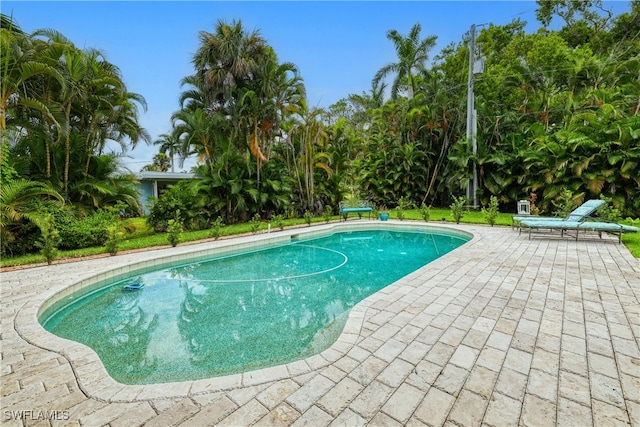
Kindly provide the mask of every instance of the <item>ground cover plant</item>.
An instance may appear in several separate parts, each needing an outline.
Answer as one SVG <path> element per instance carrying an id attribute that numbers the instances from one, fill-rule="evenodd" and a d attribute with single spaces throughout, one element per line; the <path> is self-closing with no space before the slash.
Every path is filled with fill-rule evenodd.
<path id="1" fill-rule="evenodd" d="M 119 228 L 121 235 L 118 241 L 118 253 L 134 250 L 148 249 L 169 246 L 168 233 L 157 233 L 147 224 L 139 218 L 124 220 Z M 179 244 L 186 244 L 210 239 L 229 238 L 241 235 L 254 234 L 255 224 L 251 222 L 220 226 L 218 237 L 212 236 L 212 230 L 187 231 L 180 233 Z M 286 219 L 278 217 L 261 224 L 262 232 L 266 232 L 270 223 L 272 232 L 282 231 L 287 228 L 294 227 L 308 226 L 311 219 L 311 224 L 327 223 L 327 217 L 323 215 L 318 217 L 294 218 Z M 106 246 L 74 250 L 56 251 L 55 259 L 69 259 L 93 256 L 110 253 L 110 247 Z M 0 266 L 5 267 L 35 265 L 46 262 L 46 257 L 41 253 L 0 259 Z M 431 222 L 448 223 L 455 223 L 455 219 L 451 209 L 439 208 L 430 208 L 430 218 Z M 640 232 L 622 235 L 622 241 L 635 258 L 640 258 Z M 485 224 L 489 225 L 483 212 L 470 210 L 459 221 L 464 224 Z M 403 210 L 403 219 L 409 221 L 417 221 L 424 222 L 424 211 L 420 209 Z M 511 227 L 513 214 L 498 212 L 495 217 L 495 225 Z M 627 225 L 640 226 L 640 220 L 625 219 L 619 222 Z M 328 219 L 334 222 L 341 220 L 337 214 Z M 391 211 L 390 219 L 398 219 L 397 215 Z"/>

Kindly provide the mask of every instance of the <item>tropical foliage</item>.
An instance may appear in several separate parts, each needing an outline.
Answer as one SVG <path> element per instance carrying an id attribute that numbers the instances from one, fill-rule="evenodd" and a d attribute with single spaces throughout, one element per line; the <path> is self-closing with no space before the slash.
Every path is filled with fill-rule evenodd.
<path id="1" fill-rule="evenodd" d="M 589 198 L 607 197 L 627 216 L 639 216 L 640 166 L 640 79 L 640 40 L 636 37 L 640 30 L 640 2 L 632 2 L 630 13 L 616 17 L 593 14 L 594 6 L 602 6 L 600 2 L 540 1 L 539 14 L 544 25 L 557 13 L 567 23 L 559 32 L 543 28 L 533 35 L 524 33 L 524 22 L 516 21 L 501 27 L 490 25 L 481 30 L 476 41 L 477 54 L 484 58 L 485 72 L 476 78 L 475 93 L 478 122 L 478 154 L 473 156 L 470 142 L 466 140 L 465 103 L 469 53 L 466 40 L 443 50 L 430 70 L 424 70 L 410 79 L 416 87 L 414 98 L 397 98 L 370 112 L 371 124 L 365 138 L 366 156 L 358 166 L 363 172 L 359 187 L 366 189 L 374 201 L 391 206 L 402 196 L 408 197 L 418 205 L 421 200 L 437 206 L 446 206 L 453 196 L 462 194 L 472 176 L 472 164 L 478 164 L 481 204 L 487 205 L 491 196 L 496 197 L 512 210 L 516 201 L 536 192 L 541 210 L 551 212 L 564 189 L 571 193 L 576 205 Z M 419 38 L 414 32 L 408 37 L 415 46 Z M 411 81 L 405 76 L 405 87 Z"/>
<path id="2" fill-rule="evenodd" d="M 474 77 L 478 151 L 474 154 L 467 139 L 466 108 L 469 47 L 467 34 L 428 60 L 437 37 L 421 35 L 422 27 L 416 23 L 405 36 L 393 28 L 386 33 L 398 57 L 374 73 L 370 92 L 349 95 L 325 109 L 309 107 L 303 79 L 294 63 L 282 62 L 259 31 L 247 31 L 240 20 L 219 20 L 210 31 L 200 31 L 198 47 L 192 58 L 193 73 L 183 78 L 181 96 L 167 132 L 154 141 L 160 151 L 146 170 L 169 171 L 189 156 L 198 158 L 197 179 L 172 187 L 156 201 L 147 221 L 157 230 L 166 231 L 170 223 L 180 223 L 186 231 L 242 222 L 336 213 L 339 201 L 349 198 L 368 199 L 377 206 L 403 211 L 415 207 L 446 207 L 465 198 L 465 191 L 477 166 L 480 205 L 514 211 L 517 200 L 533 198 L 540 213 L 550 213 L 591 198 L 606 198 L 619 215 L 640 217 L 640 15 L 640 1 L 631 1 L 628 13 L 608 14 L 600 1 L 539 0 L 537 14 L 541 29 L 528 35 L 523 21 L 484 26 L 477 35 L 475 55 L 484 61 L 484 72 Z M 138 124 L 139 108 L 145 108 L 143 96 L 128 91 L 117 67 L 106 60 L 104 53 L 89 48 L 81 49 L 52 29 L 25 34 L 12 20 L 2 15 L 1 50 L 0 130 L 2 134 L 2 218 L 3 248 L 27 229 L 35 230 L 31 240 L 38 240 L 37 208 L 43 199 L 64 201 L 76 219 L 83 219 L 113 205 L 126 203 L 128 212 L 138 209 L 134 175 L 121 170 L 118 157 L 139 142 L 151 142 L 148 133 Z M 120 144 L 121 153 L 106 152 L 113 143 Z M 548 29 L 552 22 L 560 22 L 559 30 Z"/>
<path id="3" fill-rule="evenodd" d="M 14 174 L 2 176 L 2 220 L 3 252 L 13 252 L 11 246 L 19 235 L 21 240 L 36 240 L 42 224 L 50 228 L 50 222 L 42 219 L 40 201 L 53 198 L 68 205 L 77 219 L 90 216 L 96 211 L 124 201 L 134 212 L 140 210 L 134 175 L 120 170 L 119 155 L 106 151 L 110 143 L 120 144 L 124 151 L 140 141 L 149 141 L 148 133 L 138 124 L 139 106 L 145 107 L 143 96 L 128 91 L 117 67 L 107 61 L 103 53 L 92 49 L 79 49 L 61 34 L 53 30 L 39 30 L 31 34 L 25 33 L 8 17 L 2 15 L 0 33 L 1 57 L 0 62 L 2 83 L 0 93 L 0 134 L 2 138 L 2 168 L 10 167 Z M 14 210 L 13 205 L 20 207 L 20 211 Z"/>

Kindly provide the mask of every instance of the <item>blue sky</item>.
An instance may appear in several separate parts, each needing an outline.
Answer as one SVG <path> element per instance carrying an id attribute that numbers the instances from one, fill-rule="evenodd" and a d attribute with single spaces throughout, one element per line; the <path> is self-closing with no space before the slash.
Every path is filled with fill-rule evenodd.
<path id="1" fill-rule="evenodd" d="M 533 32 L 538 26 L 535 16 L 535 1 L 354 1 L 286 1 L 282 2 L 216 1 L 120 1 L 100 2 L 96 1 L 42 2 L 3 0 L 0 7 L 3 14 L 10 15 L 27 33 L 42 28 L 52 28 L 62 33 L 79 47 L 96 48 L 104 52 L 107 59 L 119 67 L 130 91 L 144 95 L 148 105 L 147 113 L 141 113 L 141 122 L 154 139 L 160 134 L 170 131 L 170 115 L 179 108 L 180 79 L 193 73 L 191 59 L 198 46 L 198 32 L 203 31 L 213 32 L 217 20 L 241 20 L 245 30 L 258 30 L 276 52 L 281 62 L 287 61 L 297 65 L 304 80 L 310 105 L 326 107 L 351 94 L 369 91 L 374 73 L 383 66 L 397 59 L 392 44 L 386 37 L 386 31 L 395 29 L 405 36 L 414 24 L 420 23 L 422 39 L 435 34 L 438 38 L 437 45 L 431 52 L 431 58 L 451 42 L 459 43 L 472 24 L 506 24 L 517 18 L 527 22 L 527 32 Z M 157 146 L 141 144 L 129 154 L 124 163 L 134 172 L 150 162 L 157 150 Z M 629 10 L 628 3 L 614 3 L 618 13 Z"/>

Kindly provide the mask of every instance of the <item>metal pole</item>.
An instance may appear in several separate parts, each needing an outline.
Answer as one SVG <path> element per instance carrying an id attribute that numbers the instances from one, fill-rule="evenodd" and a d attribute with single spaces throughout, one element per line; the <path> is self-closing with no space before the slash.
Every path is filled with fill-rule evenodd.
<path id="1" fill-rule="evenodd" d="M 468 140 L 472 142 L 473 155 L 476 156 L 477 150 L 476 136 L 474 122 L 475 118 L 474 111 L 474 74 L 475 52 L 475 43 L 476 25 L 472 24 L 470 31 L 469 52 L 468 92 L 467 103 L 467 130 L 466 135 Z M 477 209 L 477 167 L 474 159 L 473 164 L 473 179 L 467 189 L 467 195 L 468 199 L 473 199 L 473 207 Z"/>
<path id="2" fill-rule="evenodd" d="M 472 145 L 473 155 L 476 156 L 477 154 L 477 111 L 475 108 L 475 102 L 474 105 L 472 119 L 473 120 L 472 127 Z M 474 160 L 473 169 L 473 206 L 476 210 L 479 206 L 477 198 L 478 188 L 478 169 L 477 165 Z"/>

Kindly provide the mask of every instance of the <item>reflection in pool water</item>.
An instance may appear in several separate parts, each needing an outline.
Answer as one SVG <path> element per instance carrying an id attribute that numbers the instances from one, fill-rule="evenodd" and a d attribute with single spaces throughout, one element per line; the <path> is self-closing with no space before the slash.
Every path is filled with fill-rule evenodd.
<path id="1" fill-rule="evenodd" d="M 53 314 L 45 313 L 42 320 L 46 329 L 60 336 L 84 343 L 96 351 L 111 376 L 122 383 L 137 384 L 190 380 L 241 372 L 286 363 L 318 353 L 331 345 L 341 332 L 350 309 L 361 300 L 469 240 L 456 235 L 377 230 L 341 233 L 234 256 L 171 267 L 121 280 L 76 301 Z M 134 292 L 124 292 L 122 286 L 132 282 L 144 284 L 144 289 Z"/>

